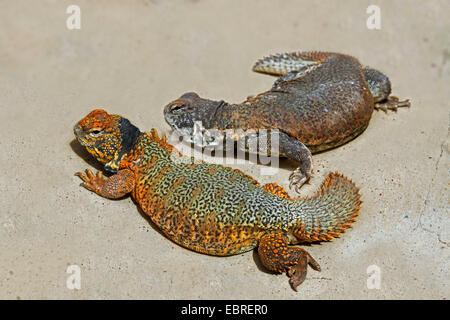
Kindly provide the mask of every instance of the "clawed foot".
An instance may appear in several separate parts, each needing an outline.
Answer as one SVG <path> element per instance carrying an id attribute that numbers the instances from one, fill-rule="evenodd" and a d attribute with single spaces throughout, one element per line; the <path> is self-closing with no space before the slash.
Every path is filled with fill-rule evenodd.
<path id="1" fill-rule="evenodd" d="M 399 107 L 410 107 L 411 105 L 409 99 L 404 100 L 400 101 L 398 97 L 393 96 L 389 96 L 385 102 L 377 103 L 375 105 L 375 109 L 377 110 L 381 110 L 385 112 L 387 112 L 387 110 L 392 110 L 396 112 Z"/>
<path id="2" fill-rule="evenodd" d="M 310 171 L 308 172 L 307 172 L 300 167 L 293 171 L 289 177 L 289 179 L 290 183 L 289 188 L 295 190 L 295 192 L 300 193 L 299 189 L 300 189 L 302 185 L 308 182 L 311 177 L 311 175 Z"/>
<path id="3" fill-rule="evenodd" d="M 103 176 L 102 172 L 100 171 L 99 170 L 95 176 L 90 169 L 86 169 L 85 172 L 77 172 L 75 175 L 81 178 L 84 181 L 80 185 L 89 190 L 97 193 L 100 191 L 103 184 L 107 178 Z"/>
<path id="4" fill-rule="evenodd" d="M 290 277 L 289 282 L 293 290 L 297 291 L 297 287 L 304 282 L 307 272 L 307 268 L 308 264 L 315 270 L 320 272 L 321 270 L 320 266 L 308 252 L 307 252 L 302 249 L 303 253 L 298 260 L 297 264 L 293 266 L 287 271 L 287 275 Z"/>

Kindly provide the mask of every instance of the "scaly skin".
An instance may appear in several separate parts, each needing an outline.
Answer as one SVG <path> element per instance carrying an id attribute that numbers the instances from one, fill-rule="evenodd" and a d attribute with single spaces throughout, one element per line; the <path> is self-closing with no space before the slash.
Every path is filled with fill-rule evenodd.
<path id="1" fill-rule="evenodd" d="M 296 186 L 296 190 L 311 177 L 312 163 L 311 154 L 339 146 L 353 139 L 364 131 L 368 125 L 374 108 L 386 110 L 410 105 L 408 101 L 400 101 L 394 97 L 389 98 L 391 86 L 388 78 L 377 70 L 362 67 L 358 60 L 350 56 L 336 53 L 316 52 L 299 52 L 301 53 L 278 54 L 259 60 L 253 68 L 254 71 L 279 76 L 270 90 L 249 98 L 242 103 L 232 104 L 200 98 L 196 93 L 187 93 L 165 107 L 164 114 L 167 122 L 174 130 L 191 137 L 187 140 L 204 147 L 220 140 L 228 129 L 252 130 L 258 132 L 262 130 L 278 130 L 280 134 L 280 146 L 279 155 L 286 157 L 301 163 L 300 167 L 290 176 L 291 186 Z M 205 140 L 203 130 L 193 130 L 196 121 L 201 121 L 204 129 L 213 129 L 217 132 L 213 141 Z M 244 140 L 250 136 L 236 134 L 232 136 L 238 141 L 238 146 L 250 152 L 259 152 L 250 149 Z"/>
<path id="2" fill-rule="evenodd" d="M 356 220 L 361 204 L 358 188 L 350 181 L 337 173 L 330 174 L 317 194 L 310 198 L 291 199 L 283 188 L 274 183 L 262 185 L 241 171 L 215 164 L 193 162 L 193 158 L 184 157 L 163 138 L 159 138 L 155 129 L 143 134 L 123 117 L 108 114 L 102 110 L 93 110 L 74 127 L 76 137 L 83 146 L 102 163 L 112 162 L 118 165 L 117 173 L 108 178 L 99 173 L 95 175 L 89 170 L 77 174 L 83 181 L 84 187 L 106 198 L 117 199 L 130 193 L 142 209 L 168 238 L 180 245 L 195 251 L 211 255 L 224 256 L 238 254 L 257 248 L 261 261 L 268 269 L 278 273 L 285 272 L 290 276 L 290 283 L 294 289 L 304 281 L 308 264 L 314 269 L 320 271 L 319 264 L 303 249 L 290 245 L 329 240 L 338 236 Z M 133 142 L 130 136 L 135 137 Z"/>

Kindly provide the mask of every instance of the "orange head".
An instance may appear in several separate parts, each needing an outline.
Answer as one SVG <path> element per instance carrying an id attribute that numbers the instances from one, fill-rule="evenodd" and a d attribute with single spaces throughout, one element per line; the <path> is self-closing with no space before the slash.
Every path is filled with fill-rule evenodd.
<path id="1" fill-rule="evenodd" d="M 112 173 L 117 172 L 120 166 L 120 162 L 125 154 L 128 154 L 133 148 L 140 133 L 139 129 L 133 125 L 126 119 L 118 115 L 110 115 L 105 110 L 97 109 L 91 112 L 74 126 L 74 132 L 77 139 L 87 150 L 91 154 L 99 161 L 105 164 L 105 170 Z"/>

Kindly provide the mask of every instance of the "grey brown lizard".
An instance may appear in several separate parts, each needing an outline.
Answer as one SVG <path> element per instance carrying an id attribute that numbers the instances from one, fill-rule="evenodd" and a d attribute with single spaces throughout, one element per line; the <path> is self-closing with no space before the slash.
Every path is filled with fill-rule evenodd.
<path id="1" fill-rule="evenodd" d="M 391 96 L 391 84 L 387 76 L 377 70 L 362 66 L 356 58 L 344 54 L 320 52 L 302 52 L 273 55 L 259 60 L 253 67 L 253 71 L 279 76 L 270 90 L 249 98 L 242 103 L 232 104 L 200 98 L 195 92 L 187 93 L 167 105 L 164 110 L 165 119 L 172 129 L 188 137 L 187 141 L 192 142 L 202 147 L 219 145 L 229 129 L 242 129 L 241 133 L 233 135 L 239 149 L 249 152 L 260 152 L 257 148 L 260 134 L 264 130 L 277 133 L 278 147 L 271 155 L 284 156 L 301 164 L 290 176 L 290 186 L 297 190 L 311 178 L 312 164 L 311 154 L 339 146 L 355 138 L 366 129 L 374 109 L 395 110 L 399 107 L 409 107 L 410 103 Z M 197 125 L 201 120 L 201 128 Z M 267 153 L 269 148 L 262 150 Z"/>

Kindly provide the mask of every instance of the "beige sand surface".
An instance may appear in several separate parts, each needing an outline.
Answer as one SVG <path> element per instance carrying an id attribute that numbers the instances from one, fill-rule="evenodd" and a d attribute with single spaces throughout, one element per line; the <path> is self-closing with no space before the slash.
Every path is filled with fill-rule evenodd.
<path id="1" fill-rule="evenodd" d="M 369 30 L 366 26 L 368 1 L 161 1 L 0 1 L 0 147 L 0 298 L 16 299 L 41 298 L 101 299 L 105 298 L 212 299 L 358 299 L 449 298 L 449 155 L 450 5 L 448 1 L 375 1 L 381 7 L 381 30 Z M 269 88 L 275 78 L 252 73 L 250 69 L 256 59 L 272 53 L 298 50 L 329 50 L 355 55 L 362 63 L 386 72 L 392 81 L 394 94 L 412 100 L 412 108 L 387 113 L 375 112 L 368 128 L 360 137 L 340 148 L 314 156 L 314 180 L 302 189 L 302 195 L 312 194 L 329 171 L 340 171 L 360 186 L 364 203 L 360 217 L 352 229 L 336 240 L 306 248 L 322 265 L 322 273 L 311 270 L 297 293 L 289 287 L 287 275 L 274 275 L 262 271 L 256 255 L 252 252 L 227 258 L 206 256 L 181 248 L 158 233 L 139 212 L 130 198 L 119 201 L 103 199 L 79 187 L 79 180 L 73 173 L 93 166 L 91 160 L 76 153 L 72 126 L 96 105 L 127 117 L 142 129 L 158 128 L 161 132 L 171 133 L 162 113 L 163 106 L 186 91 L 195 91 L 205 97 L 237 102 Z M 251 164 L 235 165 L 264 183 L 275 181 L 287 188 L 287 177 L 296 164 L 284 160 L 277 176 L 260 176 L 260 167 Z M 81 7 L 81 30 L 68 30 L 66 9 L 72 3 Z M 81 272 L 81 290 L 69 290 L 66 285 L 68 265 L 79 265 Z M 381 272 L 380 289 L 369 289 L 367 268 L 375 264 Z"/>

